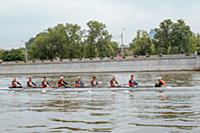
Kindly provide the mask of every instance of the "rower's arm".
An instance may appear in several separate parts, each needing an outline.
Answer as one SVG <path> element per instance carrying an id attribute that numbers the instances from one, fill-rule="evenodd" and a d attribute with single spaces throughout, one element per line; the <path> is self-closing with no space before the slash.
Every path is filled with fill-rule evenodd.
<path id="1" fill-rule="evenodd" d="M 18 81 L 17 84 L 21 86 L 21 85 Z"/>
<path id="2" fill-rule="evenodd" d="M 119 84 L 117 83 L 119 82 L 115 81 L 117 85 Z"/>
<path id="3" fill-rule="evenodd" d="M 63 81 L 64 85 L 69 85 L 67 82 Z"/>
<path id="4" fill-rule="evenodd" d="M 134 80 L 135 85 L 139 85 L 139 83 L 135 81 Z"/>
<path id="5" fill-rule="evenodd" d="M 48 86 L 52 86 L 51 85 L 48 81 L 47 84 Z"/>
<path id="6" fill-rule="evenodd" d="M 33 82 L 31 83 L 35 86 L 38 86 Z"/>

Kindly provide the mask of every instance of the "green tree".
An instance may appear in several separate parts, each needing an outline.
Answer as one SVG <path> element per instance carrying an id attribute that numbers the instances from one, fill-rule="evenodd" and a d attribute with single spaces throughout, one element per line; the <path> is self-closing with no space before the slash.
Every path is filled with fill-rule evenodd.
<path id="1" fill-rule="evenodd" d="M 92 46 L 88 46 L 87 51 L 89 48 L 90 52 L 90 56 L 95 57 L 100 57 L 111 56 L 114 48 L 112 47 L 113 45 L 111 39 L 112 39 L 112 35 L 106 30 L 106 25 L 97 21 L 90 21 L 87 23 L 88 29 L 89 27 L 86 43 L 87 45 L 91 45 Z M 94 52 L 91 51 L 93 49 Z"/>
<path id="2" fill-rule="evenodd" d="M 169 43 L 170 41 L 170 53 L 179 53 L 184 52 L 186 53 L 191 51 L 192 44 L 190 44 L 190 40 L 192 36 L 192 31 L 191 31 L 189 26 L 185 24 L 185 22 L 184 21 L 180 19 L 181 20 L 177 20 L 177 22 L 172 24 L 171 27 L 170 38 Z"/>
<path id="3" fill-rule="evenodd" d="M 108 54 L 105 56 L 111 56 L 115 57 L 118 53 L 118 48 L 119 44 L 118 43 L 114 41 L 110 41 L 109 43 L 108 41 L 108 48 L 106 53 Z"/>
<path id="4" fill-rule="evenodd" d="M 95 45 L 87 44 L 86 45 L 86 46 L 84 50 L 85 52 L 84 53 L 86 58 L 94 58 L 96 54 L 96 51 L 94 50 L 96 50 L 94 46 Z"/>
<path id="5" fill-rule="evenodd" d="M 170 19 L 167 19 L 160 23 L 159 28 L 156 28 L 155 31 L 156 32 L 155 37 L 154 36 L 156 42 L 155 45 L 156 53 L 161 53 L 165 54 L 168 53 L 171 41 L 169 40 L 171 40 L 170 36 L 171 32 L 171 28 L 173 23 Z"/>
<path id="6" fill-rule="evenodd" d="M 199 42 L 198 42 L 197 35 L 194 34 L 193 32 L 190 38 L 189 38 L 189 43 L 188 43 L 188 53 L 194 53 L 195 51 L 198 51 L 197 48 Z M 200 41 L 200 40 L 199 41 Z"/>
<path id="7" fill-rule="evenodd" d="M 153 53 L 153 46 L 152 41 L 148 35 L 148 33 L 147 32 L 142 30 L 138 30 L 137 33 L 136 37 L 133 40 L 131 44 L 130 42 L 130 47 L 132 50 L 134 54 L 142 55 L 151 54 Z"/>
<path id="8" fill-rule="evenodd" d="M 4 51 L 3 49 L 0 49 L 0 59 L 2 59 Z"/>
<path id="9" fill-rule="evenodd" d="M 182 53 L 182 52 L 186 53 L 191 52 L 195 49 L 193 44 L 192 39 L 193 34 L 189 26 L 184 22 L 185 21 L 180 19 L 176 21 L 178 22 L 172 22 L 169 18 L 168 20 L 164 20 L 164 21 L 160 23 L 159 28 L 155 29 L 156 32 L 154 40 L 155 45 L 155 49 L 156 53 L 160 53 L 169 54 L 167 53 L 175 54 Z"/>
<path id="10" fill-rule="evenodd" d="M 2 55 L 2 60 L 5 61 L 24 61 L 25 60 L 24 55 L 24 48 L 21 48 L 17 49 L 5 50 Z"/>
<path id="11" fill-rule="evenodd" d="M 196 51 L 200 52 L 200 34 L 197 34 L 196 37 Z"/>
<path id="12" fill-rule="evenodd" d="M 67 55 L 67 58 L 76 58 L 83 57 L 83 47 L 81 46 L 82 44 L 82 34 L 81 27 L 79 25 L 75 24 L 71 24 L 67 23 L 65 29 L 67 40 L 65 44 L 66 44 L 65 47 Z"/>
<path id="13" fill-rule="evenodd" d="M 28 51 L 30 59 L 40 59 L 42 60 L 49 59 L 53 56 L 48 54 L 50 53 L 52 54 L 54 53 L 52 51 L 52 53 L 49 51 L 48 44 L 48 33 L 46 32 L 42 32 L 40 33 L 34 38 L 30 39 L 27 43 Z"/>
<path id="14" fill-rule="evenodd" d="M 49 28 L 45 31 L 38 34 L 34 37 L 29 40 L 26 44 L 28 48 L 29 58 L 30 59 L 39 59 L 43 60 L 46 59 L 65 58 L 70 58 L 68 59 L 74 58 L 91 57 L 89 58 L 100 57 L 115 55 L 116 45 L 114 44 L 117 44 L 110 39 L 112 39 L 112 35 L 106 30 L 106 25 L 96 21 L 91 21 L 87 23 L 89 29 L 88 32 L 83 32 L 86 30 L 82 30 L 80 26 L 76 24 L 70 24 L 68 23 L 64 25 L 63 24 L 59 24 L 52 28 Z"/>
<path id="15" fill-rule="evenodd" d="M 66 25 L 60 24 L 52 28 L 47 29 L 45 32 L 43 32 L 39 33 L 36 37 L 32 38 L 27 42 L 28 52 L 31 59 L 42 59 L 40 60 L 48 59 L 52 60 L 50 59 L 61 58 L 59 59 L 68 58 L 76 58 L 82 56 L 83 56 L 83 48 L 80 46 L 82 42 L 81 41 L 81 27 L 76 24 L 69 24 L 67 23 Z"/>
<path id="16" fill-rule="evenodd" d="M 46 56 L 48 56 L 49 59 L 53 59 L 58 58 L 62 59 L 66 57 L 66 51 L 65 47 L 67 39 L 66 32 L 66 28 L 63 24 L 59 24 L 53 28 L 49 28 L 47 31 L 46 45 L 46 49 L 48 52 Z"/>

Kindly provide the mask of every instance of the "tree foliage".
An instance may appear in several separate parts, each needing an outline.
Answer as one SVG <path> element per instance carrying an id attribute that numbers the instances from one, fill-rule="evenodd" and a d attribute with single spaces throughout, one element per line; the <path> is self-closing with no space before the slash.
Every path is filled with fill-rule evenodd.
<path id="1" fill-rule="evenodd" d="M 159 54 L 160 53 L 168 53 L 168 50 L 170 46 L 170 37 L 171 29 L 173 22 L 169 19 L 167 19 L 160 23 L 159 28 L 156 28 L 155 31 L 156 32 L 155 37 L 156 42 L 155 47 Z"/>
<path id="2" fill-rule="evenodd" d="M 195 44 L 195 50 L 199 52 L 200 54 L 200 34 L 197 34 L 195 38 L 194 36 L 195 42 L 194 46 Z"/>
<path id="3" fill-rule="evenodd" d="M 91 54 L 90 53 L 90 57 L 100 57 L 111 56 L 115 55 L 115 51 L 114 53 L 116 47 L 116 43 L 112 42 L 112 36 L 106 29 L 106 25 L 97 21 L 90 21 L 87 23 L 88 29 L 89 27 L 86 43 L 87 43 L 87 47 Z"/>
<path id="4" fill-rule="evenodd" d="M 137 33 L 136 37 L 133 39 L 132 43 L 130 43 L 130 48 L 133 49 L 134 54 L 141 55 L 152 54 L 153 50 L 152 52 L 153 47 L 152 49 L 153 46 L 152 41 L 148 35 L 148 33 L 147 32 L 142 30 L 138 30 Z"/>
<path id="5" fill-rule="evenodd" d="M 80 26 L 76 24 L 70 24 L 68 23 L 64 25 L 62 24 L 58 24 L 57 26 L 48 29 L 44 32 L 39 33 L 36 37 L 30 39 L 26 44 L 28 48 L 29 58 L 32 59 L 39 59 L 43 60 L 46 59 L 53 59 L 58 58 L 62 59 L 83 58 L 83 57 L 90 58 L 107 56 L 114 55 L 115 53 L 116 48 L 115 44 L 117 43 L 112 42 L 112 36 L 106 29 L 106 25 L 97 21 L 91 21 L 87 23 L 89 30 L 82 30 Z"/>
<path id="6" fill-rule="evenodd" d="M 170 47 L 169 52 L 172 53 L 182 53 L 180 52 L 188 53 L 190 48 L 191 47 L 192 47 L 189 41 L 192 36 L 192 31 L 191 31 L 189 26 L 187 26 L 183 20 L 178 20 L 177 22 L 172 24 L 171 29 L 170 35 L 169 39 L 170 37 L 169 43 L 170 41 Z"/>
<path id="7" fill-rule="evenodd" d="M 21 48 L 17 49 L 5 50 L 2 55 L 2 60 L 5 61 L 24 61 L 25 60 L 24 55 L 24 48 Z"/>
<path id="8" fill-rule="evenodd" d="M 117 55 L 119 50 L 118 47 L 118 43 L 113 41 L 112 35 L 107 29 L 106 25 L 100 22 L 96 21 L 89 21 L 87 24 L 87 28 L 83 29 L 77 24 L 65 23 L 67 24 L 59 24 L 44 31 L 39 33 L 34 37 L 30 38 L 26 43 L 26 46 L 28 50 L 28 60 L 45 60 L 62 59 L 83 58 L 108 57 Z M 146 31 L 142 30 L 138 30 L 136 35 L 130 44 L 130 48 L 127 52 L 132 51 L 132 53 L 140 55 L 153 54 L 170 54 L 189 53 L 193 53 L 196 51 L 200 53 L 200 34 L 196 34 L 191 31 L 190 26 L 180 19 L 174 22 L 170 19 L 166 19 L 160 23 L 158 27 L 151 29 L 150 34 Z M 0 52 L 0 58 L 4 61 L 24 61 L 24 51 L 23 47 L 18 49 L 5 50 L 1 49 Z"/>
<path id="9" fill-rule="evenodd" d="M 155 33 L 155 35 L 152 39 L 152 36 L 147 34 L 147 32 L 139 30 L 137 34 L 136 38 L 133 39 L 132 43 L 130 43 L 130 46 L 133 50 L 133 52 L 139 54 L 144 55 L 145 53 L 164 54 L 173 54 L 188 53 L 192 53 L 196 51 L 198 46 L 198 35 L 196 35 L 192 32 L 190 28 L 184 21 L 185 20 L 177 20 L 177 22 L 173 22 L 172 20 L 168 19 L 160 23 L 159 27 L 154 29 Z"/>
<path id="10" fill-rule="evenodd" d="M 60 24 L 52 28 L 50 28 L 45 32 L 40 33 L 34 38 L 30 39 L 27 43 L 29 55 L 31 59 L 42 59 L 42 60 L 46 59 L 50 59 L 61 58 L 59 59 L 68 58 L 76 58 L 82 56 L 83 54 L 80 47 L 81 43 L 81 27 L 76 24 L 69 24 L 67 23 L 66 25 Z"/>
<path id="11" fill-rule="evenodd" d="M 4 49 L 0 49 L 0 59 L 4 58 L 3 57 Z"/>

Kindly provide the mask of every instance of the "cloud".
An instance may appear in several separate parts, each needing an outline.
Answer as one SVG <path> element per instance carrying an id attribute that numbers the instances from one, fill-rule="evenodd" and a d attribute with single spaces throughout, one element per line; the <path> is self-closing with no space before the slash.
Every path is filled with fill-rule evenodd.
<path id="1" fill-rule="evenodd" d="M 97 20 L 102 22 L 106 24 L 109 30 L 113 35 L 115 39 L 119 38 L 122 28 L 127 28 L 124 32 L 125 36 L 125 43 L 128 44 L 133 38 L 137 30 L 140 29 L 150 30 L 152 28 L 157 27 L 162 20 L 169 18 L 176 20 L 180 18 L 184 19 L 192 28 L 192 30 L 196 32 L 200 32 L 200 20 L 198 19 L 200 10 L 200 0 L 167 0 L 169 1 L 154 0 L 148 1 L 150 0 L 14 0 L 0 0 L 0 30 L 1 28 L 0 37 L 0 47 L 5 48 L 11 48 L 16 47 L 23 46 L 20 40 L 27 41 L 29 38 L 46 29 L 54 26 L 58 23 L 78 23 L 84 28 L 86 27 L 86 23 L 90 20 Z"/>

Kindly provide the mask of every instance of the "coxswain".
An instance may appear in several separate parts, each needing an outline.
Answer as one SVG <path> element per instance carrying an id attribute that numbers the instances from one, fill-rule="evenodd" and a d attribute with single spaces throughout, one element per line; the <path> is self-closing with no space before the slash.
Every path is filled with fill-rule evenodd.
<path id="1" fill-rule="evenodd" d="M 161 87 L 166 86 L 166 82 L 165 84 L 164 80 L 162 80 L 162 77 L 158 77 L 158 81 L 156 82 L 155 87 Z"/>
<path id="2" fill-rule="evenodd" d="M 22 86 L 16 79 L 16 77 L 14 77 L 12 83 L 11 82 L 12 86 L 10 87 L 15 88 L 22 88 Z"/>
<path id="3" fill-rule="evenodd" d="M 46 88 L 50 87 L 50 85 L 48 81 L 47 82 L 47 77 L 43 77 L 42 86 L 42 88 Z"/>
<path id="4" fill-rule="evenodd" d="M 31 77 L 28 77 L 27 86 L 29 88 L 36 88 L 38 86 L 33 82 Z"/>
<path id="5" fill-rule="evenodd" d="M 116 81 L 116 77 L 114 75 L 110 81 L 110 87 L 118 87 L 118 82 Z"/>
<path id="6" fill-rule="evenodd" d="M 62 76 L 60 76 L 60 80 L 58 82 L 58 87 L 68 87 L 69 85 L 65 80 L 64 82 L 64 77 Z"/>
<path id="7" fill-rule="evenodd" d="M 81 81 L 81 77 L 79 76 L 78 76 L 76 81 L 75 82 L 75 87 L 78 87 L 76 88 L 80 87 L 84 87 L 84 83 Z"/>
<path id="8" fill-rule="evenodd" d="M 134 76 L 135 75 L 131 75 L 130 78 L 128 85 L 129 83 L 129 87 L 134 87 L 139 84 L 135 81 Z"/>

